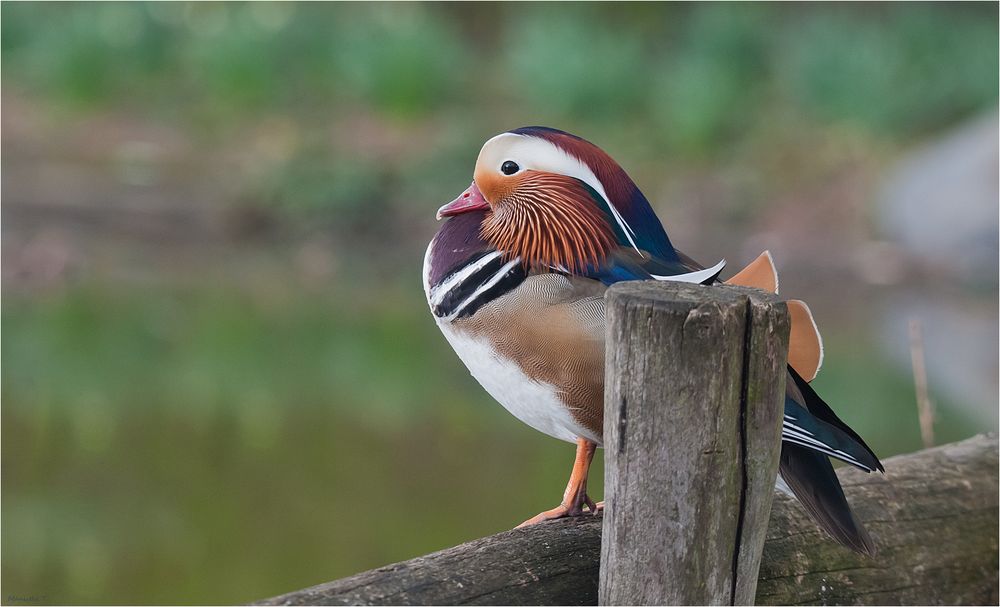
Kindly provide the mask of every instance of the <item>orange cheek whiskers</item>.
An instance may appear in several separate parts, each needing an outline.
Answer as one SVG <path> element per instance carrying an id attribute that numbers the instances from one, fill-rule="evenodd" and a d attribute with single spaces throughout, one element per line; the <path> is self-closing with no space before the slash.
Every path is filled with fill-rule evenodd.
<path id="1" fill-rule="evenodd" d="M 526 266 L 565 268 L 571 272 L 583 272 L 588 265 L 601 263 L 616 243 L 605 216 L 597 209 L 586 190 L 570 178 L 548 174 L 530 174 L 494 205 L 494 212 L 485 219 L 482 228 L 482 236 L 511 258 L 521 256 Z"/>

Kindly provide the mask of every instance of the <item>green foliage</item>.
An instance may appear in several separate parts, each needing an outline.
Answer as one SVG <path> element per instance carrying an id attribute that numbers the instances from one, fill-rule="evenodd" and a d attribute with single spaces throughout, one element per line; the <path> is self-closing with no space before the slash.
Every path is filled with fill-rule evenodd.
<path id="1" fill-rule="evenodd" d="M 525 11 L 507 30 L 506 49 L 507 72 L 515 85 L 518 96 L 530 103 L 530 112 L 548 116 L 583 117 L 595 120 L 610 120 L 634 112 L 638 107 L 645 90 L 643 40 L 638 37 L 624 37 L 600 19 L 596 8 L 567 11 L 560 5 L 543 5 L 541 9 Z"/>
<path id="2" fill-rule="evenodd" d="M 367 135 L 349 128 L 336 138 L 323 131 L 326 125 L 366 117 L 401 126 L 426 120 L 464 146 L 474 147 L 487 135 L 516 126 L 542 123 L 585 131 L 608 141 L 641 139 L 673 148 L 679 158 L 708 158 L 725 152 L 733 141 L 762 141 L 785 122 L 856 123 L 876 136 L 902 142 L 997 103 L 996 5 L 952 6 L 947 4 L 795 7 L 718 3 L 689 5 L 537 4 L 452 9 L 437 5 L 260 3 L 120 3 L 53 5 L 13 2 L 3 6 L 3 84 L 71 108 L 121 109 L 175 123 L 210 146 L 241 136 L 249 124 L 289 115 L 305 141 L 287 161 L 262 173 L 247 197 L 292 217 L 362 211 L 374 200 L 387 204 L 427 185 L 411 164 L 435 161 L 424 156 L 402 160 L 357 154 Z M 390 167 L 409 177 L 387 187 Z M 434 140 L 426 129 L 411 136 Z"/>
<path id="3" fill-rule="evenodd" d="M 344 103 L 360 103 L 395 118 L 414 119 L 461 104 L 517 104 L 518 114 L 566 120 L 653 122 L 671 142 L 707 150 L 728 131 L 752 128 L 764 102 L 796 107 L 825 120 L 851 119 L 894 136 L 909 137 L 995 102 L 997 96 L 996 7 L 935 4 L 779 8 L 775 5 L 706 4 L 681 8 L 610 5 L 526 5 L 502 8 L 504 20 L 490 24 L 493 43 L 469 39 L 470 15 L 428 5 L 319 5 L 265 2 L 244 4 L 109 3 L 92 5 L 7 4 L 3 8 L 4 81 L 71 103 L 152 107 L 167 115 L 202 115 L 211 121 L 279 108 L 302 107 L 333 116 Z"/>
<path id="4" fill-rule="evenodd" d="M 822 118 L 853 120 L 874 131 L 907 136 L 919 134 L 948 123 L 976 108 L 996 103 L 998 59 L 995 49 L 997 38 L 997 19 L 968 10 L 946 10 L 939 4 L 885 6 L 859 14 L 844 7 L 831 8 L 808 16 L 792 34 L 785 60 L 784 77 L 794 98 Z"/>
<path id="5" fill-rule="evenodd" d="M 468 68 L 468 55 L 447 19 L 429 14 L 425 5 L 408 4 L 404 5 L 377 5 L 354 11 L 341 24 L 331 60 L 343 75 L 342 88 L 394 116 L 415 116 L 445 104 Z"/>
<path id="6" fill-rule="evenodd" d="M 679 34 L 680 40 L 662 50 L 662 59 L 656 67 L 652 110 L 653 117 L 666 140 L 687 151 L 705 151 L 733 129 L 748 129 L 747 119 L 758 111 L 769 75 L 768 17 L 775 16 L 766 5 L 754 5 L 738 12 L 723 4 L 696 5 L 690 20 Z"/>

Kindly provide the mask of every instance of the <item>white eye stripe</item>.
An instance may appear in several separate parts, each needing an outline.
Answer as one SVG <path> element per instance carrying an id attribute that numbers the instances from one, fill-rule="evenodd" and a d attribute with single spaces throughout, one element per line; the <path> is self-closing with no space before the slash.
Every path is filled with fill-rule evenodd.
<path id="1" fill-rule="evenodd" d="M 521 170 L 534 169 L 568 176 L 579 179 L 591 187 L 603 198 L 615 220 L 621 228 L 630 244 L 641 256 L 646 257 L 639 249 L 634 239 L 635 233 L 612 203 L 603 185 L 588 165 L 571 154 L 545 139 L 513 133 L 503 133 L 488 140 L 481 150 L 478 162 L 479 166 L 502 166 L 503 162 L 510 160 L 517 163 Z"/>

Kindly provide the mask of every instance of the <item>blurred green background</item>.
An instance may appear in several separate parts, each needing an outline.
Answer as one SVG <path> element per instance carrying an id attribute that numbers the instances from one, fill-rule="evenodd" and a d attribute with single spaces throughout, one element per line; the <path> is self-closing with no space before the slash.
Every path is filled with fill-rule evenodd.
<path id="1" fill-rule="evenodd" d="M 306 4 L 264 3 L 3 3 L 2 8 L 2 579 L 4 596 L 37 596 L 47 603 L 240 603 L 311 585 L 509 528 L 560 499 L 574 449 L 522 426 L 480 390 L 437 331 L 424 301 L 419 272 L 424 248 L 436 229 L 434 210 L 467 187 L 481 142 L 498 132 L 528 124 L 554 125 L 599 143 L 626 168 L 652 201 L 676 245 L 705 263 L 726 257 L 734 271 L 767 247 L 782 270 L 782 293 L 808 300 L 826 337 L 826 366 L 814 386 L 884 456 L 921 449 L 906 327 L 912 318 L 923 324 L 938 444 L 997 427 L 996 164 L 985 163 L 983 178 L 918 182 L 938 173 L 912 166 L 978 167 L 974 159 L 996 154 L 997 4 Z M 956 143 L 986 136 L 985 150 Z M 952 251 L 921 233 L 959 243 Z M 601 494 L 600 464 L 592 483 Z"/>

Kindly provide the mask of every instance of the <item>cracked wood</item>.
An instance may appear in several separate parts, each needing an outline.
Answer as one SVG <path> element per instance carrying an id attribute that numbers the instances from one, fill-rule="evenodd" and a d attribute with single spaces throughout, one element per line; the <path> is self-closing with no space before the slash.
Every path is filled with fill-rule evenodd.
<path id="1" fill-rule="evenodd" d="M 764 292 L 746 288 L 649 281 L 618 283 L 607 292 L 607 355 L 605 385 L 605 509 L 600 600 L 603 604 L 744 604 L 753 600 L 758 568 L 778 464 L 789 321 L 785 305 Z"/>

